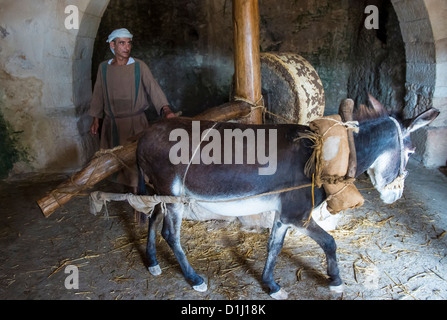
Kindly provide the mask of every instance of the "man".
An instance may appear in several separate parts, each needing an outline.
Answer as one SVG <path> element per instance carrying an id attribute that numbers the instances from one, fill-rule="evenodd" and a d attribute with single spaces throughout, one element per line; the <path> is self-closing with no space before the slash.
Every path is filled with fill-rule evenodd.
<path id="1" fill-rule="evenodd" d="M 170 109 L 166 97 L 146 64 L 143 61 L 130 57 L 133 35 L 126 29 L 117 29 L 111 33 L 107 41 L 114 55 L 113 59 L 103 62 L 99 68 L 90 107 L 88 114 L 92 116 L 93 120 L 90 130 L 93 135 L 97 135 L 99 128 L 99 119 L 103 119 L 100 145 L 101 149 L 109 149 L 119 146 L 124 146 L 133 142 L 131 138 L 144 131 L 148 124 L 144 111 L 149 107 L 148 96 L 158 112 L 163 117 L 170 118 L 175 116 Z M 137 192 L 138 174 L 135 165 L 134 169 L 125 168 L 118 175 L 117 182 L 130 187 L 133 193 Z"/>

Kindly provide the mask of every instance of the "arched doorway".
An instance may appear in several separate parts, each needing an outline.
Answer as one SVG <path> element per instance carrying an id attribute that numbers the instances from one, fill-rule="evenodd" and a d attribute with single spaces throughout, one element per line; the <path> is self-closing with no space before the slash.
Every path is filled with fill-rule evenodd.
<path id="1" fill-rule="evenodd" d="M 414 134 L 413 139 L 416 145 L 419 158 L 427 167 L 436 167 L 445 165 L 447 158 L 447 142 L 445 138 L 447 134 L 447 78 L 444 74 L 447 74 L 447 4 L 443 1 L 429 1 L 425 0 L 411 1 L 403 1 L 391 0 L 398 16 L 405 45 L 407 66 L 406 83 L 406 102 L 404 110 L 405 117 L 412 117 L 431 107 L 435 107 L 441 111 L 440 116 L 434 121 L 432 125 Z"/>

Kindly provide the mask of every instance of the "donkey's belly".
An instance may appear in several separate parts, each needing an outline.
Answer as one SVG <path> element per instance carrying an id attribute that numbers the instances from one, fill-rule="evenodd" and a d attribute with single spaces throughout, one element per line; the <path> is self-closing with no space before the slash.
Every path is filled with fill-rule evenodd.
<path id="1" fill-rule="evenodd" d="M 204 195 L 189 189 L 183 186 L 180 178 L 177 177 L 174 181 L 171 187 L 171 191 L 173 195 L 178 196 L 185 194 L 189 198 L 196 201 L 196 205 L 197 205 L 215 214 L 223 216 L 243 216 L 254 215 L 270 211 L 279 211 L 281 208 L 281 204 L 279 195 L 272 195 L 260 197 L 255 195 L 237 194 L 215 195 Z"/>
<path id="2" fill-rule="evenodd" d="M 234 200 L 242 197 L 235 195 L 229 196 L 226 198 L 221 198 L 207 199 L 199 197 L 196 198 L 192 195 L 189 196 L 197 200 L 197 204 L 207 210 L 219 215 L 226 216 L 243 216 L 254 215 L 269 211 L 280 211 L 280 201 L 278 196 L 261 197 L 242 200 Z M 199 200 L 205 200 L 203 202 Z"/>

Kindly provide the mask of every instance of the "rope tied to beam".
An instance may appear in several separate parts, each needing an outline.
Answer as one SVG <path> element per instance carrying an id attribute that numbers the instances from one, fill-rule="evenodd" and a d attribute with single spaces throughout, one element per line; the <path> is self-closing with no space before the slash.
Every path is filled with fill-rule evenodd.
<path id="1" fill-rule="evenodd" d="M 254 102 L 248 99 L 242 97 L 236 96 L 234 98 L 235 101 L 239 101 L 244 102 L 250 105 L 251 107 L 250 113 L 243 117 L 241 118 L 248 118 L 251 114 L 253 112 L 259 109 L 261 109 L 263 121 L 264 124 L 265 122 L 265 118 L 266 114 L 272 115 L 273 116 L 288 124 L 297 124 L 285 118 L 272 112 L 267 110 L 264 103 L 264 99 L 263 95 L 258 101 Z"/>

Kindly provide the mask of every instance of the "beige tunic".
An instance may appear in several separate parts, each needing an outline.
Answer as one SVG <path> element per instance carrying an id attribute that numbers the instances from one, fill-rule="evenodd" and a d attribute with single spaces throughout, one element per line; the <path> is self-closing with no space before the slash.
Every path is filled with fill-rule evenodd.
<path id="1" fill-rule="evenodd" d="M 150 98 L 158 113 L 160 113 L 161 108 L 169 103 L 157 82 L 154 78 L 148 66 L 142 60 L 136 59 L 134 60 L 140 64 L 140 82 L 138 94 L 136 98 L 135 75 L 135 63 L 124 66 L 119 66 L 107 65 L 107 91 L 104 84 L 102 63 L 99 68 L 90 106 L 89 115 L 103 120 L 100 145 L 101 149 L 109 149 L 114 147 L 113 142 L 112 131 L 113 127 L 107 100 L 107 92 L 109 97 L 110 107 L 115 118 L 118 131 L 119 145 L 125 146 L 131 143 L 130 138 L 143 131 L 148 125 L 147 119 L 144 112 L 149 106 L 148 98 Z M 118 176 L 117 181 L 125 185 L 135 187 L 138 180 L 136 170 L 124 170 Z"/>

